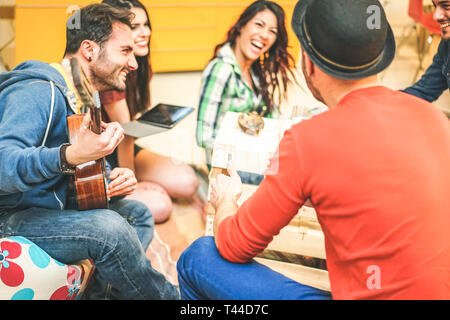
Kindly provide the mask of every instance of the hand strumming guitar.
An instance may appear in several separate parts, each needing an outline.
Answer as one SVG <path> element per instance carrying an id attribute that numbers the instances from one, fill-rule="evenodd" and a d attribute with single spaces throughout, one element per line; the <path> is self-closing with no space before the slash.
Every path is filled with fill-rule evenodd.
<path id="1" fill-rule="evenodd" d="M 229 176 L 221 174 L 217 176 L 217 178 L 211 180 L 211 187 L 210 202 L 216 211 L 215 213 L 214 226 L 213 226 L 216 245 L 218 246 L 217 234 L 219 226 L 223 220 L 229 216 L 233 215 L 237 212 L 238 208 L 237 202 L 242 193 L 242 183 L 240 178 L 233 163 L 229 161 L 227 168 Z"/>
<path id="2" fill-rule="evenodd" d="M 109 178 L 111 181 L 108 186 L 107 191 L 108 197 L 120 196 L 124 196 L 132 194 L 136 190 L 137 184 L 137 180 L 134 173 L 131 169 L 127 168 L 114 168 L 111 172 Z"/>
<path id="3" fill-rule="evenodd" d="M 230 199 L 237 202 L 242 193 L 242 183 L 240 178 L 233 163 L 229 162 L 227 165 L 227 169 L 229 176 L 222 174 L 218 175 L 215 179 L 211 179 L 211 187 L 210 202 L 215 209 L 217 210 L 221 203 Z"/>

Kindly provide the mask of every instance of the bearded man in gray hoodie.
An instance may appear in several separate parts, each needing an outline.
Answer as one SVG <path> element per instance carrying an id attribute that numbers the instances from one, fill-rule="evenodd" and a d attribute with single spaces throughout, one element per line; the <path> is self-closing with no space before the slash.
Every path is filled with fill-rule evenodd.
<path id="1" fill-rule="evenodd" d="M 153 218 L 145 205 L 136 201 L 125 200 L 121 197 L 134 191 L 136 179 L 132 170 L 118 167 L 110 172 L 107 193 L 111 200 L 109 208 L 80 211 L 68 199 L 69 176 L 65 174 L 68 168 L 99 159 L 111 154 L 123 138 L 123 130 L 118 123 L 102 123 L 103 131 L 99 136 L 88 129 L 90 121 L 89 116 L 85 117 L 76 141 L 72 145 L 68 143 L 69 139 L 66 117 L 79 112 L 79 104 L 70 72 L 65 71 L 61 64 L 48 64 L 37 61 L 26 61 L 12 71 L 0 75 L 0 237 L 21 236 L 31 240 L 55 259 L 63 263 L 70 264 L 80 260 L 91 259 L 96 267 L 93 286 L 88 290 L 88 298 L 95 299 L 111 298 L 122 299 L 179 299 L 178 289 L 167 281 L 163 275 L 153 269 L 145 254 L 153 235 Z M 77 14 L 80 22 L 79 29 L 68 23 L 65 61 L 75 57 L 91 82 L 95 90 L 124 90 L 127 73 L 138 68 L 134 57 L 131 24 L 132 13 L 117 10 L 105 4 L 94 4 L 81 9 Z"/>

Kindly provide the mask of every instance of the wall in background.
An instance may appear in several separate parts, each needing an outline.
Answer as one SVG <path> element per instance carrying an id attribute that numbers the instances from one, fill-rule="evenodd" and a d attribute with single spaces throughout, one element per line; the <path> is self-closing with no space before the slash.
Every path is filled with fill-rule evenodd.
<path id="1" fill-rule="evenodd" d="M 155 72 L 190 71 L 202 70 L 212 55 L 214 47 L 224 39 L 227 30 L 233 24 L 245 7 L 249 5 L 254 0 L 222 0 L 218 1 L 204 0 L 142 0 L 148 10 L 154 32 L 151 45 L 152 55 L 152 62 Z M 64 51 L 65 45 L 65 24 L 73 6 L 84 6 L 88 4 L 99 2 L 90 0 L 16 0 L 15 18 L 16 26 L 15 64 L 30 59 L 35 59 L 47 62 L 59 61 Z M 276 1 L 285 9 L 287 16 L 287 21 L 290 21 L 296 0 Z M 294 56 L 298 56 L 299 46 L 295 40 L 289 22 L 288 29 L 291 40 L 291 51 Z"/>
<path id="2" fill-rule="evenodd" d="M 15 63 L 14 58 L 14 0 L 0 0 L 0 59 L 0 63 L 2 63 L 9 69 L 13 67 Z M 0 66 L 0 71 L 3 66 L 4 65 Z"/>

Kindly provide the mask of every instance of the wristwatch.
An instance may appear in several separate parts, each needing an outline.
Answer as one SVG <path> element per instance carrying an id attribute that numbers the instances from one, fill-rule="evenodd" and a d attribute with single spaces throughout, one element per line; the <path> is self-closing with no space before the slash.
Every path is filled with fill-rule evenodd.
<path id="1" fill-rule="evenodd" d="M 65 175 L 71 175 L 75 174 L 75 167 L 68 164 L 66 157 L 66 149 L 72 144 L 68 143 L 65 143 L 61 145 L 60 150 L 60 159 L 61 169 L 61 173 Z"/>

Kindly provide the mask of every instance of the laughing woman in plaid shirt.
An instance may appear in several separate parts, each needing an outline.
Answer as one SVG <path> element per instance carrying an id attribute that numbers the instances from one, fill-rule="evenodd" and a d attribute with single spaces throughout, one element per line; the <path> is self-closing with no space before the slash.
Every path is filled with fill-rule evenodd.
<path id="1" fill-rule="evenodd" d="M 288 39 L 285 24 L 285 14 L 283 9 L 277 4 L 271 1 L 256 1 L 244 11 L 234 26 L 228 31 L 227 40 L 216 47 L 214 56 L 205 69 L 202 76 L 202 87 L 199 105 L 197 128 L 197 144 L 206 149 L 207 161 L 209 166 L 213 142 L 216 136 L 221 120 L 227 111 L 240 112 L 256 111 L 270 118 L 274 107 L 273 95 L 276 91 L 283 95 L 288 81 L 288 73 L 295 60 L 287 51 Z M 279 82 L 280 77 L 283 85 Z"/>

